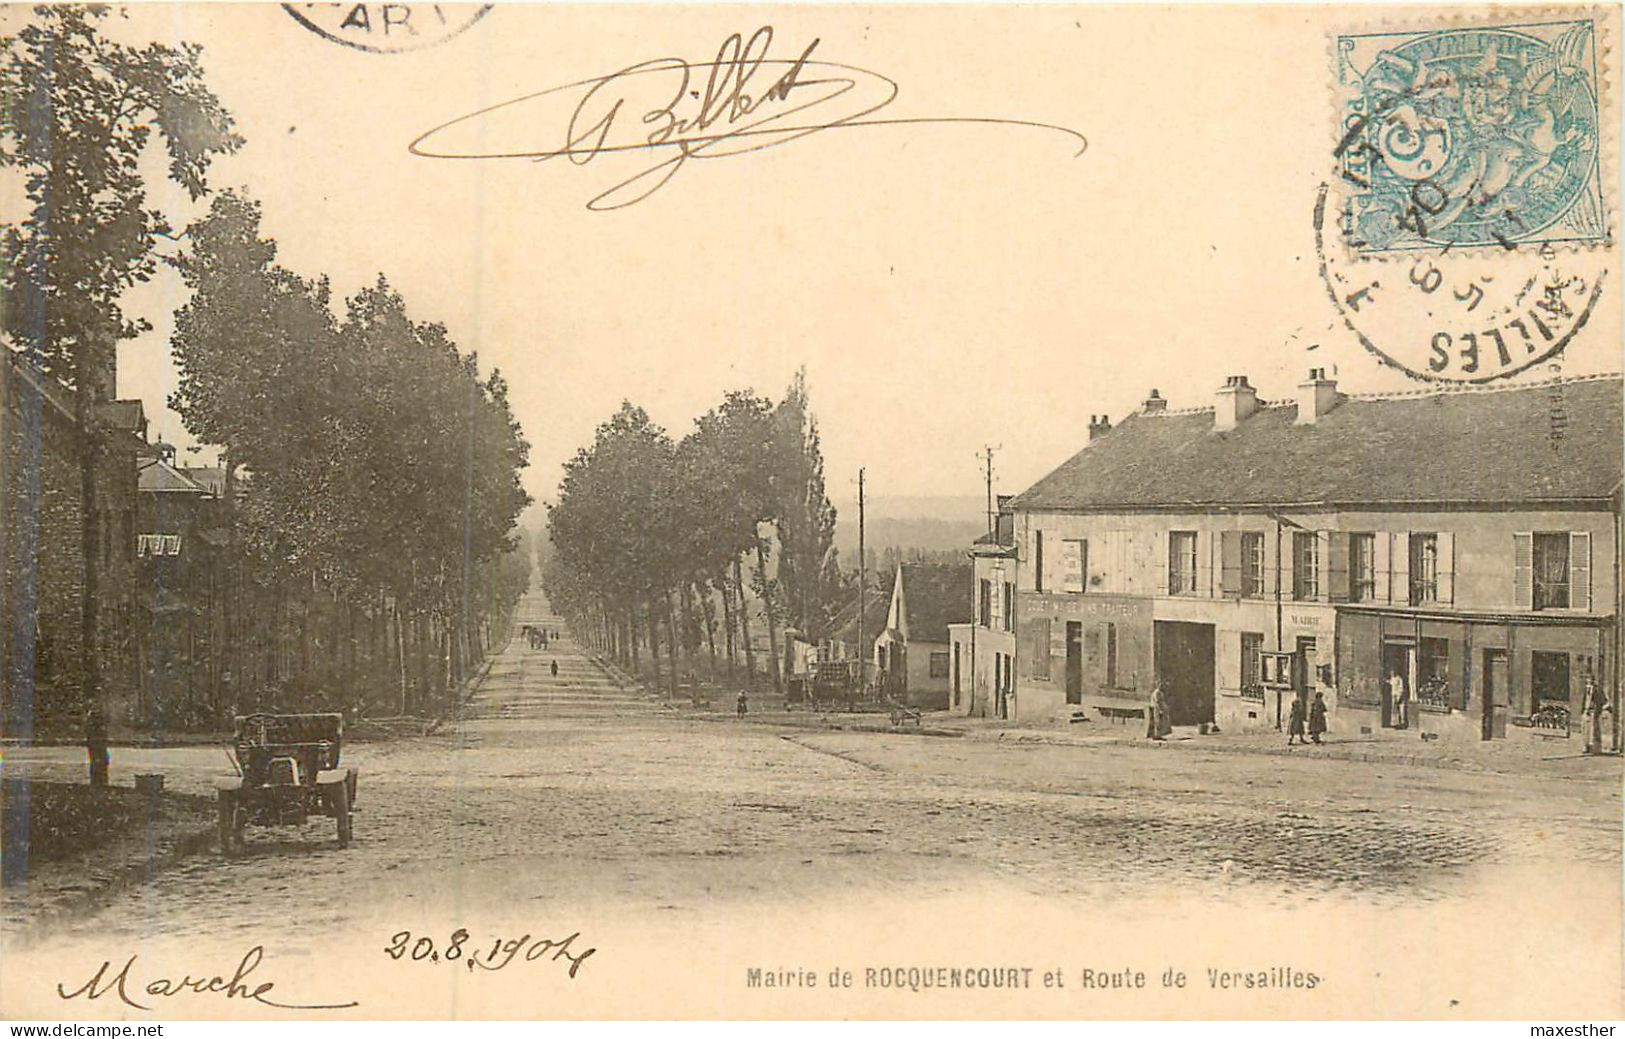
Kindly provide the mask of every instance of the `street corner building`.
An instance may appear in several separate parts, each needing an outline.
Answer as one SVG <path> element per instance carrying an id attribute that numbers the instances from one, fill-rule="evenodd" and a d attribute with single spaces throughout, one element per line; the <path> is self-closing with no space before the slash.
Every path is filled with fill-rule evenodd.
<path id="1" fill-rule="evenodd" d="M 974 540 L 970 550 L 972 565 L 973 620 L 949 626 L 952 646 L 949 712 L 970 717 L 1011 720 L 1016 671 L 1015 602 L 1018 562 L 1009 495 L 1000 495 L 992 531 Z"/>
<path id="2" fill-rule="evenodd" d="M 1346 395 L 1317 368 L 1288 401 L 1263 401 L 1245 376 L 1228 377 L 1211 407 L 1172 411 L 1157 391 L 1114 428 L 1096 417 L 1085 448 L 1008 504 L 1012 562 L 1016 677 L 1008 715 L 1021 721 L 1080 720 L 1142 724 L 1154 685 L 1161 682 L 1172 724 L 1246 731 L 1278 728 L 1294 697 L 1324 696 L 1332 732 L 1346 735 L 1402 727 L 1449 739 L 1579 738 L 1588 711 L 1599 726 L 1597 740 L 1618 747 L 1621 377 L 1562 379 L 1531 385 L 1380 396 Z"/>
<path id="3" fill-rule="evenodd" d="M 101 685 L 117 709 L 136 687 L 136 562 L 134 554 L 139 460 L 151 452 L 142 402 L 114 399 L 112 371 L 101 373 L 89 391 L 89 411 L 84 414 L 74 392 L 10 348 L 0 351 L 0 490 L 4 497 L 0 550 L 4 558 L 4 579 L 0 588 L 0 672 L 4 674 L 3 723 L 6 736 L 28 738 L 40 727 L 77 729 L 86 707 L 84 664 L 88 653 L 96 657 Z M 86 517 L 86 493 L 94 504 Z"/>

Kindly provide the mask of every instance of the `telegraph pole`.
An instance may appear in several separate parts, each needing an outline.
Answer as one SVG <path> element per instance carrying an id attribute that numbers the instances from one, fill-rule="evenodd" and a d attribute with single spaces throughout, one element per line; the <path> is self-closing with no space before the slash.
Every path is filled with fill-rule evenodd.
<path id="1" fill-rule="evenodd" d="M 865 469 L 860 467 L 858 478 L 858 538 L 859 574 L 857 632 L 857 650 L 859 661 L 859 683 L 866 683 L 866 676 L 868 653 L 864 646 L 864 614 L 866 607 L 866 564 L 865 541 Z"/>
<path id="2" fill-rule="evenodd" d="M 988 527 L 988 534 L 993 535 L 996 531 L 996 515 L 994 503 L 993 484 L 993 464 L 995 451 L 1003 445 L 985 445 L 984 450 L 978 453 L 978 459 L 983 461 L 985 466 L 986 498 L 986 504 Z"/>

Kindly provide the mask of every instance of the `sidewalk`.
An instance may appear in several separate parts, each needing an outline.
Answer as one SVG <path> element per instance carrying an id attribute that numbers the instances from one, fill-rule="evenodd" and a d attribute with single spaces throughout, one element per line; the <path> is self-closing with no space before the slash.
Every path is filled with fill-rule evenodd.
<path id="1" fill-rule="evenodd" d="M 1423 741 L 1418 734 L 1395 731 L 1365 735 L 1327 734 L 1323 745 L 1287 745 L 1285 734 L 1270 732 L 1225 733 L 1201 736 L 1194 727 L 1178 727 L 1164 742 L 1145 739 L 1142 726 L 1093 722 L 1061 728 L 1055 725 L 1026 727 L 995 720 L 931 716 L 931 726 L 962 732 L 968 739 L 1078 746 L 1120 745 L 1155 751 L 1233 753 L 1267 756 L 1288 756 L 1485 772 L 1619 779 L 1625 772 L 1625 761 L 1618 755 L 1585 756 L 1580 737 L 1533 737 L 1495 742 Z"/>

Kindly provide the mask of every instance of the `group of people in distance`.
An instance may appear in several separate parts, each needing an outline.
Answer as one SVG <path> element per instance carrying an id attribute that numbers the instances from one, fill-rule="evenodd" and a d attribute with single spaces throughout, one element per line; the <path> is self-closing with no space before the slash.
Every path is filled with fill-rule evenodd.
<path id="1" fill-rule="evenodd" d="M 523 630 L 531 649 L 543 649 L 548 648 L 550 641 L 555 641 L 560 637 L 558 631 L 539 628 L 533 625 L 524 625 Z"/>
<path id="2" fill-rule="evenodd" d="M 1327 732 L 1327 707 L 1322 692 L 1315 691 L 1312 701 L 1302 694 L 1294 697 L 1290 710 L 1288 725 L 1289 735 L 1288 743 L 1322 743 L 1322 735 Z M 1147 712 L 1147 738 L 1160 741 L 1172 733 L 1168 700 L 1160 678 L 1153 683 L 1151 699 Z M 1203 728 L 1203 732 L 1217 732 L 1217 725 Z"/>

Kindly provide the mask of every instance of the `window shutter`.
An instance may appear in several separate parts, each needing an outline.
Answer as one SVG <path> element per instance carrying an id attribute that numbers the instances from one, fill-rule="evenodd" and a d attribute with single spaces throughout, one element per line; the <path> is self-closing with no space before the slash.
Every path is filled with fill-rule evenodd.
<path id="1" fill-rule="evenodd" d="M 1591 596 L 1591 571 L 1590 558 L 1591 536 L 1589 532 L 1571 532 L 1570 537 L 1570 608 L 1580 610 L 1588 610 L 1592 609 Z"/>
<path id="2" fill-rule="evenodd" d="M 1514 556 L 1513 561 L 1514 603 L 1516 609 L 1532 610 L 1533 594 L 1533 536 L 1531 532 L 1514 533 Z"/>
<path id="3" fill-rule="evenodd" d="M 1393 543 L 1390 555 L 1392 575 L 1391 584 L 1391 601 L 1407 605 L 1410 601 L 1409 574 L 1410 532 L 1399 532 L 1392 535 Z"/>
<path id="4" fill-rule="evenodd" d="M 1196 534 L 1196 559 L 1195 590 L 1198 595 L 1212 596 L 1213 576 L 1211 567 L 1212 547 L 1212 535 L 1210 531 L 1198 530 Z"/>
<path id="5" fill-rule="evenodd" d="M 1265 536 L 1264 560 L 1265 594 L 1270 597 L 1290 587 L 1289 575 L 1290 539 L 1287 534 L 1278 528 L 1274 534 Z"/>
<path id="6" fill-rule="evenodd" d="M 1437 596 L 1440 603 L 1448 604 L 1454 601 L 1455 564 L 1454 555 L 1454 533 L 1441 532 L 1436 535 L 1437 541 Z"/>
<path id="7" fill-rule="evenodd" d="M 1241 559 L 1241 547 L 1242 535 L 1240 531 L 1222 531 L 1220 539 L 1220 585 L 1221 593 L 1226 596 L 1239 596 L 1242 590 Z"/>
<path id="8" fill-rule="evenodd" d="M 1217 636 L 1217 644 L 1219 656 L 1218 667 L 1218 684 L 1220 688 L 1239 690 L 1241 685 L 1241 644 L 1243 636 L 1240 632 L 1220 630 Z"/>
<path id="9" fill-rule="evenodd" d="M 1374 600 L 1385 602 L 1392 600 L 1391 564 L 1391 535 L 1385 532 L 1375 532 L 1372 537 L 1373 560 Z"/>
<path id="10" fill-rule="evenodd" d="M 1316 544 L 1316 591 L 1315 600 L 1324 602 L 1328 600 L 1330 580 L 1330 531 L 1318 531 L 1313 534 Z"/>
<path id="11" fill-rule="evenodd" d="M 1350 573 L 1349 558 L 1350 534 L 1342 531 L 1330 532 L 1327 555 L 1327 567 L 1328 583 L 1324 590 L 1326 599 L 1333 602 L 1341 602 L 1350 600 Z"/>

